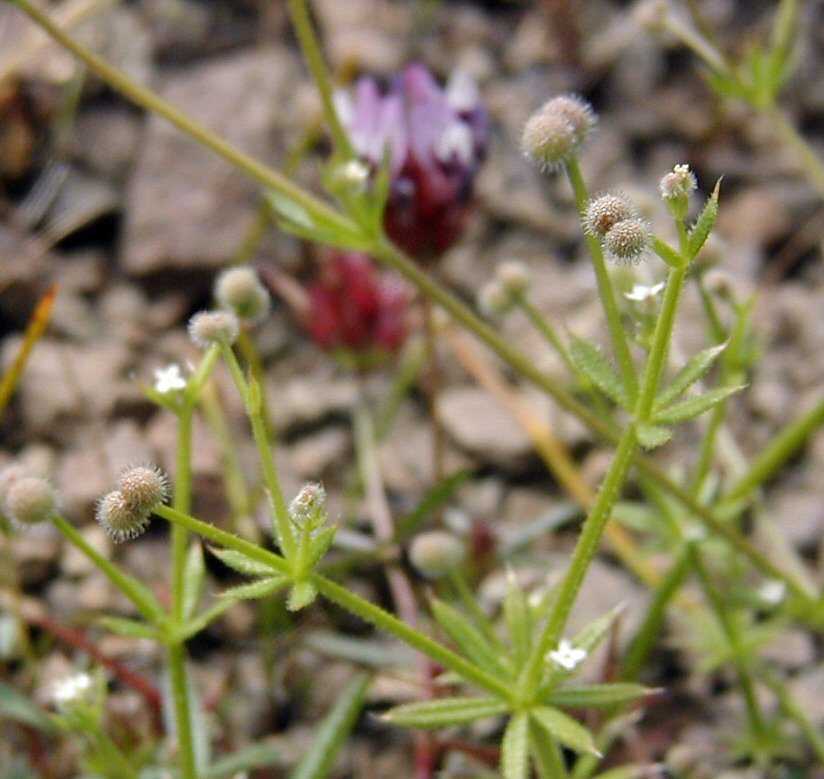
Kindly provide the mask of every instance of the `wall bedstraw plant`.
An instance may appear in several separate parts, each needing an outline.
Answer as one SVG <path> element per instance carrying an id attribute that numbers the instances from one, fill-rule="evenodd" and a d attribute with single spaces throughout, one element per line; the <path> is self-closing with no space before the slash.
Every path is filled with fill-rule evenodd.
<path id="1" fill-rule="evenodd" d="M 295 496 L 284 495 L 272 449 L 273 433 L 263 407 L 263 387 L 235 352 L 242 323 L 253 324 L 269 312 L 269 299 L 249 268 L 231 270 L 220 277 L 215 294 L 221 309 L 195 314 L 188 329 L 203 355 L 190 374 L 164 368 L 146 394 L 178 419 L 178 446 L 174 484 L 149 464 L 129 469 L 98 505 L 97 519 L 117 542 L 139 536 L 154 514 L 171 524 L 172 583 L 170 604 L 164 607 L 146 585 L 95 550 L 60 512 L 55 496 L 42 479 L 18 470 L 0 475 L 0 509 L 20 526 L 49 520 L 127 596 L 139 618 L 101 617 L 100 625 L 118 634 L 154 640 L 165 647 L 174 723 L 171 747 L 162 762 L 185 779 L 218 775 L 196 727 L 202 720 L 186 661 L 186 644 L 240 600 L 285 596 L 287 609 L 298 613 L 321 597 L 412 647 L 444 671 L 421 700 L 388 709 L 382 718 L 398 727 L 436 731 L 494 718 L 501 723 L 499 766 L 505 779 L 589 777 L 619 734 L 625 707 L 642 705 L 658 693 L 637 681 L 657 639 L 663 618 L 686 579 L 694 577 L 705 596 L 704 614 L 715 627 L 714 662 L 734 669 L 745 708 L 747 735 L 737 747 L 741 755 L 765 767 L 780 754 L 782 728 L 792 721 L 806 737 L 807 748 L 822 758 L 822 743 L 770 667 L 756 655 L 752 605 L 714 583 L 724 561 L 750 576 L 766 577 L 794 620 L 820 627 L 824 619 L 823 601 L 800 564 L 786 571 L 744 535 L 737 522 L 763 484 L 824 421 L 820 404 L 787 427 L 732 485 L 710 480 L 728 399 L 743 387 L 752 359 L 748 302 L 733 300 L 731 324 L 719 316 L 694 264 L 718 219 L 720 181 L 703 203 L 696 204 L 697 180 L 683 162 L 661 177 L 660 190 L 675 241 L 659 236 L 626 197 L 614 193 L 592 197 L 578 164 L 597 119 L 585 99 L 570 94 L 551 99 L 525 124 L 523 149 L 543 172 L 565 175 L 574 194 L 609 337 L 610 353 L 580 337 L 563 338 L 529 301 L 529 275 L 516 262 L 502 268 L 482 298 L 484 313 L 500 316 L 519 306 L 559 355 L 569 374 L 562 381 L 544 373 L 391 242 L 387 232 L 409 250 L 456 238 L 466 203 L 456 204 L 455 234 L 411 235 L 399 230 L 401 204 L 392 188 L 392 132 L 378 138 L 365 157 L 352 123 L 339 115 L 305 2 L 289 1 L 297 35 L 326 112 L 334 149 L 325 180 L 331 200 L 322 200 L 227 144 L 88 51 L 27 0 L 14 3 L 117 90 L 229 160 L 260 183 L 282 229 L 314 243 L 369 255 L 396 271 L 494 351 L 517 373 L 540 388 L 616 449 L 561 578 L 544 592 L 528 593 L 510 575 L 499 616 L 483 611 L 466 577 L 466 552 L 457 539 L 441 530 L 419 535 L 409 548 L 412 561 L 433 583 L 429 611 L 438 635 L 367 600 L 325 574 L 323 567 L 338 531 L 327 512 L 323 487 L 310 482 Z M 575 680 L 581 666 L 617 627 L 619 609 L 606 613 L 570 637 L 567 626 L 608 522 L 613 520 L 631 477 L 660 523 L 646 531 L 650 539 L 665 533 L 676 551 L 615 679 L 594 684 Z M 275 551 L 192 516 L 191 452 L 193 419 L 212 371 L 226 369 L 241 400 L 256 447 Z M 672 346 L 680 300 L 692 274 L 705 296 L 711 344 L 671 371 Z M 359 677 L 317 735 L 331 759 L 299 766 L 295 776 L 326 776 L 364 701 L 368 682 Z M 654 451 L 668 443 L 680 425 L 710 414 L 705 442 L 690 475 L 669 475 L 655 460 Z M 206 568 L 202 543 L 227 566 L 249 580 L 222 593 L 214 606 L 200 607 Z M 629 265 L 660 258 L 664 281 L 619 296 L 609 263 Z M 478 151 L 468 130 L 454 129 L 447 167 Z M 324 346 L 360 348 L 340 317 L 332 317 Z M 777 690 L 782 709 L 777 717 L 766 716 L 757 697 L 759 684 Z M 128 761 L 102 732 L 90 740 L 92 753 L 108 750 L 116 761 Z M 355 421 L 371 456 L 374 432 L 360 415 Z M 430 89 L 430 75 L 416 68 L 403 76 Z M 633 341 L 630 325 L 645 316 L 647 337 Z M 365 339 L 384 347 L 396 335 L 369 331 Z M 573 713 L 590 709 L 602 712 L 585 726 Z M 381 543 L 400 544 L 391 523 Z M 365 273 L 358 254 L 341 254 Z M 625 776 L 643 775 L 644 767 L 627 766 Z M 416 161 L 405 175 L 423 176 Z"/>

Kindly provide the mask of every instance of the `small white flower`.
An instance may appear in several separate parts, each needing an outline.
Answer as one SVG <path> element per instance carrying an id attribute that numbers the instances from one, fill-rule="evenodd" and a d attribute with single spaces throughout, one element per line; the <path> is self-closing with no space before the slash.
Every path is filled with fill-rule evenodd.
<path id="1" fill-rule="evenodd" d="M 771 605 L 777 605 L 782 601 L 786 593 L 786 586 L 785 582 L 778 580 L 768 580 L 758 589 L 758 595 L 762 600 Z"/>
<path id="2" fill-rule="evenodd" d="M 350 160 L 341 167 L 340 172 L 344 181 L 353 186 L 359 186 L 365 183 L 369 176 L 369 169 L 367 165 L 358 160 Z"/>
<path id="3" fill-rule="evenodd" d="M 638 284 L 634 284 L 632 290 L 624 294 L 627 299 L 635 302 L 644 303 L 653 300 L 665 287 L 664 281 L 659 283 L 649 286 Z"/>
<path id="4" fill-rule="evenodd" d="M 155 390 L 161 394 L 165 394 L 172 391 L 183 390 L 186 386 L 186 379 L 182 376 L 180 366 L 176 364 L 171 364 L 163 368 L 155 369 L 154 374 L 155 381 L 154 386 Z"/>
<path id="5" fill-rule="evenodd" d="M 55 682 L 52 688 L 52 696 L 54 701 L 58 708 L 63 709 L 67 708 L 85 699 L 92 686 L 92 677 L 86 673 L 77 673 Z"/>
<path id="6" fill-rule="evenodd" d="M 587 656 L 586 650 L 574 647 L 568 639 L 564 638 L 559 643 L 557 648 L 547 653 L 547 659 L 563 669 L 570 671 L 577 667 Z"/>

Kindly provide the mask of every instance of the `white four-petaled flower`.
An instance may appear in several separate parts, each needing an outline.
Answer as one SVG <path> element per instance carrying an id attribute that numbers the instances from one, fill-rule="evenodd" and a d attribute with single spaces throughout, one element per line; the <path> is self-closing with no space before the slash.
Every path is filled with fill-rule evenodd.
<path id="1" fill-rule="evenodd" d="M 636 302 L 644 303 L 653 299 L 666 287 L 664 281 L 659 283 L 649 286 L 638 284 L 634 284 L 632 290 L 624 294 L 627 299 Z"/>
<path id="2" fill-rule="evenodd" d="M 77 673 L 64 678 L 55 682 L 52 688 L 52 696 L 55 703 L 59 708 L 65 708 L 85 699 L 92 685 L 92 679 L 90 675 L 86 673 Z"/>
<path id="3" fill-rule="evenodd" d="M 586 650 L 580 648 L 574 647 L 568 639 L 563 638 L 559 643 L 557 648 L 547 653 L 547 659 L 565 670 L 571 671 L 581 663 L 587 656 Z"/>
<path id="4" fill-rule="evenodd" d="M 181 373 L 181 369 L 179 365 L 175 364 L 171 364 L 163 368 L 155 369 L 154 374 L 155 381 L 154 386 L 155 390 L 161 394 L 165 394 L 172 391 L 181 390 L 186 387 L 186 380 Z"/>

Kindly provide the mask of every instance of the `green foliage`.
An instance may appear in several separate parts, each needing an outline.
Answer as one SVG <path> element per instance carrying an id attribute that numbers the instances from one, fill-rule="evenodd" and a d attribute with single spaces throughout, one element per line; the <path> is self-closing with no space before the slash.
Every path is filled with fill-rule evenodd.
<path id="1" fill-rule="evenodd" d="M 364 704 L 371 680 L 367 674 L 358 674 L 346 687 L 333 707 L 323 720 L 312 744 L 302 761 L 290 775 L 290 779 L 325 779 L 329 776 L 336 758 L 353 728 Z"/>
<path id="2" fill-rule="evenodd" d="M 624 408 L 628 407 L 629 402 L 626 390 L 618 376 L 597 346 L 583 339 L 573 337 L 570 347 L 570 354 L 576 365 L 583 374 L 617 405 Z"/>

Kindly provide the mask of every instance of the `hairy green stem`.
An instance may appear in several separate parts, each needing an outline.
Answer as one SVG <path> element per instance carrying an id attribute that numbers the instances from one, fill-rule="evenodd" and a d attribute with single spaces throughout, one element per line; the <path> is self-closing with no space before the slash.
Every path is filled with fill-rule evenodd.
<path id="1" fill-rule="evenodd" d="M 225 341 L 221 346 L 222 353 L 244 404 L 251 426 L 261 464 L 262 476 L 269 498 L 277 537 L 287 557 L 291 557 L 297 550 L 297 546 L 288 509 L 278 475 L 271 444 L 270 435 L 264 420 L 260 398 L 262 387 L 255 383 L 254 390 L 247 381 L 231 347 Z"/>
<path id="2" fill-rule="evenodd" d="M 624 386 L 630 399 L 634 399 L 637 392 L 637 375 L 630 351 L 625 328 L 622 322 L 600 240 L 587 232 L 586 242 L 592 260 L 600 295 L 615 356 L 618 362 Z M 579 214 L 584 217 L 589 199 L 589 195 L 576 157 L 567 164 L 567 174 L 574 193 Z"/>
<path id="3" fill-rule="evenodd" d="M 167 657 L 176 727 L 177 746 L 182 779 L 193 779 L 197 777 L 189 696 L 189 685 L 187 677 L 185 641 L 173 640 L 167 644 Z M 192 491 L 191 463 L 194 402 L 190 401 L 184 405 L 178 415 L 176 467 L 173 503 L 175 509 L 184 513 L 190 512 Z M 171 527 L 172 566 L 171 621 L 175 628 L 179 627 L 185 619 L 184 611 L 187 583 L 185 576 L 188 544 L 188 532 L 183 526 L 175 525 Z"/>
<path id="4" fill-rule="evenodd" d="M 661 310 L 657 321 L 651 350 L 647 359 L 641 391 L 635 409 L 635 415 L 639 422 L 647 422 L 652 412 L 670 343 L 678 305 L 688 271 L 688 267 L 684 267 L 672 269 L 669 274 Z"/>
<path id="5" fill-rule="evenodd" d="M 317 573 L 311 573 L 307 578 L 322 595 L 378 628 L 390 634 L 483 689 L 506 700 L 512 700 L 512 692 L 509 686 L 458 655 L 446 647 L 411 627 L 384 610 Z M 235 550 L 285 576 L 289 577 L 293 575 L 291 564 L 282 557 L 234 535 L 167 506 L 160 506 L 157 510 L 158 515 L 171 522 L 180 525 L 225 548 Z"/>
<path id="6" fill-rule="evenodd" d="M 526 665 L 521 672 L 518 683 L 518 691 L 521 696 L 528 696 L 538 690 L 546 653 L 558 644 L 587 571 L 597 551 L 598 545 L 638 448 L 634 427 L 630 424 L 623 433 L 612 462 L 599 491 L 592 509 L 584 523 L 567 572 L 554 599 L 547 621 Z"/>

